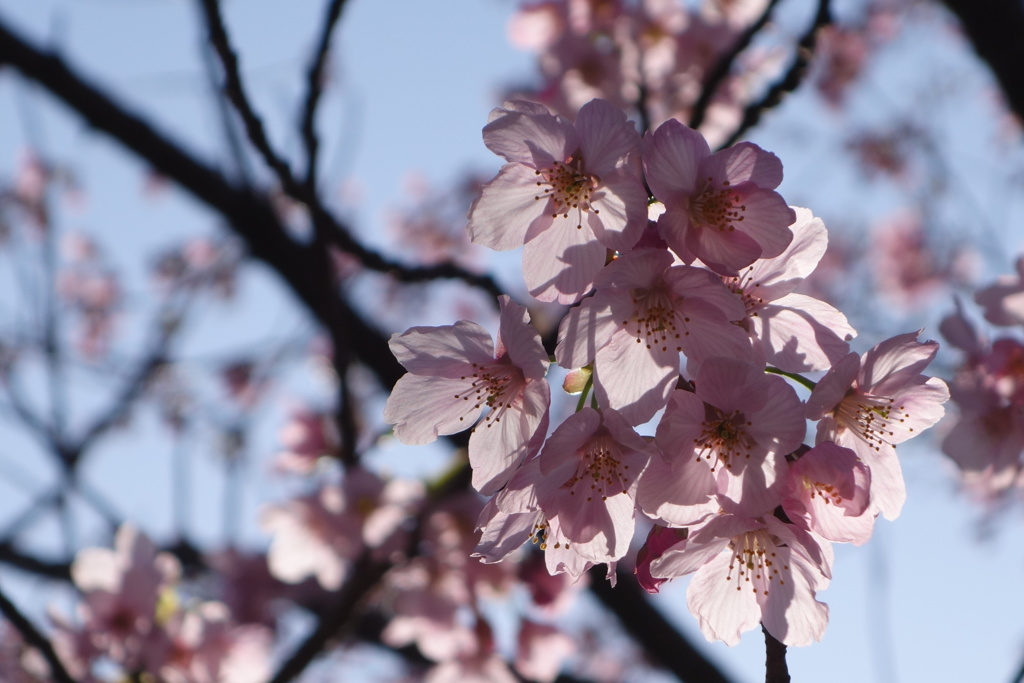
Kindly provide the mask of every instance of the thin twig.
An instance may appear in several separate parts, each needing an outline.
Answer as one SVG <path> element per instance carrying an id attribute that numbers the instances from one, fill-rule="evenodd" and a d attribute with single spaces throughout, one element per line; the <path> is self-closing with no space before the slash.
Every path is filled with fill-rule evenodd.
<path id="1" fill-rule="evenodd" d="M 778 0 L 770 0 L 759 18 L 748 27 L 735 42 L 730 50 L 719 58 L 706 77 L 702 87 L 700 96 L 692 109 L 689 127 L 695 129 L 699 128 L 704 120 L 708 109 L 715 94 L 730 72 L 737 58 L 751 43 L 753 39 L 767 24 Z"/>
<path id="2" fill-rule="evenodd" d="M 722 149 L 734 144 L 752 127 L 758 123 L 762 115 L 779 104 L 784 95 L 795 90 L 799 86 L 807 72 L 813 55 L 819 33 L 822 28 L 831 23 L 830 4 L 829 0 L 818 0 L 818 8 L 812 24 L 802 36 L 797 46 L 793 62 L 783 77 L 771 86 L 761 99 L 748 105 L 745 109 L 741 123 L 728 140 L 721 145 Z"/>
<path id="3" fill-rule="evenodd" d="M 315 114 L 323 91 L 324 79 L 324 71 L 333 33 L 347 0 L 330 0 L 319 41 L 307 75 L 307 92 L 301 125 L 301 131 L 307 154 L 307 165 L 304 182 L 305 186 L 310 193 L 315 193 L 319 144 L 315 129 Z"/>
<path id="4" fill-rule="evenodd" d="M 491 277 L 471 273 L 452 263 L 420 268 L 408 267 L 368 250 L 353 238 L 349 229 L 338 222 L 323 206 L 312 187 L 298 182 L 287 163 L 274 152 L 267 137 L 261 120 L 254 110 L 244 89 L 239 70 L 237 58 L 231 46 L 220 14 L 217 0 L 201 0 L 210 35 L 211 42 L 221 60 L 225 73 L 225 93 L 241 117 L 251 142 L 276 175 L 285 193 L 305 206 L 309 212 L 317 239 L 356 257 L 362 266 L 371 270 L 390 273 L 400 282 L 421 282 L 444 278 L 458 278 L 472 286 L 482 289 L 496 298 L 504 292 Z"/>
<path id="5" fill-rule="evenodd" d="M 225 81 L 224 92 L 241 118 L 249 139 L 267 164 L 274 172 L 285 187 L 298 185 L 289 166 L 273 149 L 266 134 L 262 121 L 253 108 L 247 95 L 240 74 L 238 59 L 230 43 L 219 7 L 219 0 L 200 0 L 211 42 L 223 66 Z"/>

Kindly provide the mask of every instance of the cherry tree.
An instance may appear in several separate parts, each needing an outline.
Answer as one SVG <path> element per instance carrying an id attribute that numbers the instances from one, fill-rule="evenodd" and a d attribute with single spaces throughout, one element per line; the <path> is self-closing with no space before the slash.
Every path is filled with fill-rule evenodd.
<path id="1" fill-rule="evenodd" d="M 361 212 L 359 194 L 392 179 L 346 177 L 338 168 L 355 156 L 358 121 L 337 125 L 348 70 L 337 58 L 346 20 L 361 4 L 335 0 L 302 4 L 302 68 L 291 65 L 285 105 L 261 92 L 244 4 L 196 0 L 189 71 L 216 123 L 199 132 L 179 125 L 134 86 L 109 80 L 80 47 L 20 26 L 26 15 L 0 7 L 0 92 L 15 103 L 20 150 L 0 188 L 4 295 L 0 334 L 5 480 L 12 490 L 0 518 L 0 670 L 5 681 L 231 683 L 333 680 L 521 681 L 734 680 L 735 674 L 700 642 L 763 642 L 766 681 L 788 681 L 793 648 L 814 649 L 830 629 L 829 588 L 844 580 L 843 564 L 915 503 L 903 471 L 909 440 L 987 504 L 1008 502 L 1024 481 L 1020 333 L 991 339 L 977 319 L 1005 331 L 1024 325 L 1024 268 L 995 280 L 1007 251 L 996 230 L 957 235 L 963 196 L 940 128 L 921 110 L 876 121 L 855 112 L 858 89 L 870 89 L 884 52 L 940 25 L 952 43 L 995 76 L 986 114 L 999 120 L 1005 146 L 1021 146 L 1024 10 L 1014 3 L 872 1 L 854 8 L 764 0 L 538 0 L 506 5 L 508 38 L 534 70 L 502 83 L 472 131 L 491 162 L 441 187 L 410 180 L 403 204 L 382 218 Z M 134 184 L 111 193 L 138 225 L 82 226 L 89 202 L 100 202 L 88 156 L 126 158 Z M 827 162 L 787 183 L 817 125 L 833 136 Z M 429 144 L 422 111 L 455 106 L 439 101 L 406 101 L 400 115 Z M 367 150 L 400 173 L 404 155 L 393 148 Z M 829 182 L 856 173 L 862 185 L 842 196 Z"/>

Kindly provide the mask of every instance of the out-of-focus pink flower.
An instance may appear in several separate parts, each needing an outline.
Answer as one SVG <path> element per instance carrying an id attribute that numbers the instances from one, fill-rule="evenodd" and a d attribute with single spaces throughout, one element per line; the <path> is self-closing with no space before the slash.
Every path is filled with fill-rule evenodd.
<path id="1" fill-rule="evenodd" d="M 85 630 L 97 651 L 104 652 L 116 662 L 130 669 L 139 664 L 148 640 L 156 625 L 157 606 L 161 593 L 180 577 L 180 566 L 175 558 L 165 553 L 158 553 L 151 541 L 131 525 L 125 524 L 117 531 L 114 549 L 88 548 L 79 551 L 71 568 L 72 579 L 84 597 L 81 607 Z"/>
<path id="2" fill-rule="evenodd" d="M 520 624 L 514 668 L 523 676 L 529 680 L 541 683 L 550 683 L 556 679 L 561 668 L 562 662 L 576 650 L 574 640 L 554 626 L 537 623 L 524 618 Z"/>
<path id="3" fill-rule="evenodd" d="M 366 548 L 378 548 L 389 542 L 395 542 L 394 535 L 422 494 L 422 488 L 417 484 L 400 480 L 385 481 L 365 469 L 353 468 L 348 470 L 341 486 L 327 485 L 310 495 L 265 508 L 261 521 L 263 528 L 274 536 L 267 557 L 271 573 L 277 578 L 287 583 L 297 583 L 313 575 L 324 589 L 335 590 L 341 586 L 349 564 Z"/>
<path id="4" fill-rule="evenodd" d="M 653 577 L 674 578 L 695 572 L 688 589 L 687 600 L 690 611 L 696 616 L 707 640 L 721 640 L 730 646 L 737 643 L 741 633 L 763 624 L 769 633 L 788 646 L 802 646 L 821 639 L 828 622 L 828 607 L 815 599 L 817 591 L 825 589 L 829 584 L 832 553 L 830 545 L 819 543 L 809 532 L 771 516 L 748 518 L 724 514 L 714 517 L 699 527 L 691 528 L 688 537 L 666 550 L 650 563 Z"/>
<path id="5" fill-rule="evenodd" d="M 889 520 L 897 517 L 907 496 L 895 446 L 936 423 L 944 415 L 943 403 L 949 399 L 949 389 L 943 380 L 921 374 L 937 353 L 938 343 L 933 341 L 921 343 L 917 341 L 918 333 L 908 333 L 885 340 L 860 357 L 852 353 L 835 364 L 818 383 L 807 401 L 807 418 L 818 421 L 817 442 L 832 441 L 853 450 L 871 469 L 871 504 Z"/>
<path id="6" fill-rule="evenodd" d="M 1011 326 L 1024 324 L 1024 257 L 1019 257 L 1015 263 L 1016 274 L 1012 276 L 1000 276 L 994 284 L 975 293 L 975 300 L 984 310 L 984 318 L 994 325 Z"/>
<path id="7" fill-rule="evenodd" d="M 148 671 L 158 671 L 160 678 L 168 683 L 260 683 L 271 675 L 269 655 L 271 641 L 269 631 L 259 626 L 237 626 L 232 623 L 228 609 L 220 602 L 203 602 L 190 609 L 176 613 L 168 619 L 163 629 L 165 639 L 162 650 L 153 650 Z"/>
<path id="8" fill-rule="evenodd" d="M 327 413 L 305 409 L 300 409 L 294 413 L 279 433 L 279 438 L 284 448 L 275 458 L 275 466 L 282 471 L 300 474 L 310 474 L 315 470 L 321 459 L 336 453 L 339 445 L 336 424 L 333 416 Z"/>
<path id="9" fill-rule="evenodd" d="M 635 244 L 646 224 L 646 194 L 640 174 L 638 155 L 641 140 L 632 122 L 627 121 L 624 113 L 603 100 L 594 100 L 581 108 L 574 124 L 550 114 L 544 106 L 524 101 L 506 103 L 505 108 L 495 110 L 484 130 L 485 145 L 508 162 L 471 207 L 468 227 L 473 242 L 502 251 L 525 245 L 523 256 L 524 277 L 532 295 L 541 300 L 572 304 L 589 291 L 599 270 L 605 265 L 607 250 L 627 251 Z"/>
<path id="10" fill-rule="evenodd" d="M 905 307 L 918 305 L 929 296 L 943 291 L 945 285 L 956 279 L 955 263 L 943 263 L 930 243 L 919 213 L 904 211 L 885 219 L 872 229 L 873 257 L 871 261 L 880 293 Z"/>
<path id="11" fill-rule="evenodd" d="M 793 239 L 789 228 L 796 216 L 775 189 L 782 181 L 782 165 L 776 156 L 750 143 L 742 143 L 713 154 L 704 136 L 671 118 L 643 139 L 643 160 L 646 179 L 654 194 L 667 208 L 658 220 L 659 231 L 672 250 L 688 264 L 696 258 L 713 270 L 724 275 L 733 275 L 759 258 L 772 258 L 782 253 Z"/>
<path id="12" fill-rule="evenodd" d="M 426 444 L 442 435 L 455 433 L 471 427 L 486 409 L 483 423 L 475 428 L 470 438 L 469 456 L 473 471 L 473 486 L 485 494 L 493 493 L 506 483 L 521 462 L 538 449 L 547 429 L 550 389 L 545 379 L 549 361 L 536 330 L 529 324 L 527 310 L 504 295 L 499 298 L 501 313 L 497 349 L 493 345 L 489 334 L 477 324 L 466 321 L 443 327 L 416 327 L 392 337 L 389 348 L 409 372 L 399 380 L 388 399 L 384 414 L 385 420 L 394 424 L 395 434 L 405 444 Z"/>

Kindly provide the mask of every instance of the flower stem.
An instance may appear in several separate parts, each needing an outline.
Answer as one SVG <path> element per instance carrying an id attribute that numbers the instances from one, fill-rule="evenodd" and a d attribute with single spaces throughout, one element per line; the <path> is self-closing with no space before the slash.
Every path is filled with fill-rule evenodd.
<path id="1" fill-rule="evenodd" d="M 593 386 L 593 376 L 591 375 L 587 380 L 581 393 L 575 412 L 580 412 L 585 405 L 588 396 Z"/>
<path id="2" fill-rule="evenodd" d="M 796 373 L 787 372 L 772 366 L 767 366 L 765 370 L 766 372 L 783 376 L 792 380 L 812 391 L 816 388 L 816 382 L 808 379 Z"/>

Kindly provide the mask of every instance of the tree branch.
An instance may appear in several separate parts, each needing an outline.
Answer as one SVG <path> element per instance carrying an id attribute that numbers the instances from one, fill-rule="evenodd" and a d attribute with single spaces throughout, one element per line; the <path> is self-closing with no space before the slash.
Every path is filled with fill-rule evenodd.
<path id="1" fill-rule="evenodd" d="M 49 666 L 50 672 L 54 679 L 60 683 L 75 683 L 75 679 L 71 677 L 57 655 L 48 639 L 40 633 L 36 627 L 18 609 L 7 597 L 4 593 L 0 590 L 0 610 L 6 618 L 19 632 L 27 644 L 39 650 Z"/>
<path id="2" fill-rule="evenodd" d="M 307 93 L 300 127 L 307 154 L 307 165 L 304 184 L 310 193 L 315 193 L 319 143 L 315 132 L 315 114 L 323 91 L 324 71 L 333 33 L 347 0 L 330 0 L 319 41 L 307 74 Z"/>
<path id="3" fill-rule="evenodd" d="M 729 679 L 710 661 L 694 648 L 692 644 L 651 604 L 649 599 L 632 574 L 620 571 L 614 589 L 605 578 L 606 568 L 602 565 L 590 570 L 591 590 L 619 619 L 622 627 L 632 636 L 656 662 L 681 680 L 696 683 L 729 683 Z"/>
<path id="4" fill-rule="evenodd" d="M 787 646 L 778 640 L 768 632 L 766 628 L 762 625 L 762 630 L 765 638 L 766 652 L 766 683 L 790 683 L 791 680 L 786 659 Z"/>
<path id="5" fill-rule="evenodd" d="M 967 37 L 972 43 L 979 57 L 988 64 L 999 84 L 1009 107 L 1015 112 L 1019 121 L 1024 122 L 1024 42 L 1024 4 L 1019 0 L 990 0 L 983 2 L 976 0 L 941 0 L 943 4 L 957 17 Z"/>
<path id="6" fill-rule="evenodd" d="M 730 50 L 719 58 L 705 80 L 699 98 L 693 108 L 688 126 L 693 129 L 697 129 L 702 124 L 715 93 L 731 71 L 733 65 L 740 54 L 749 46 L 753 39 L 767 24 L 778 0 L 770 0 L 759 18 L 749 26 L 737 40 Z"/>
<path id="7" fill-rule="evenodd" d="M 793 92 L 799 86 L 808 70 L 820 30 L 831 22 L 830 5 L 829 0 L 818 0 L 817 12 L 811 25 L 803 35 L 798 43 L 794 60 L 784 76 L 770 87 L 766 93 L 759 101 L 751 103 L 746 107 L 742 121 L 734 133 L 721 147 L 725 148 L 735 144 L 751 128 L 757 124 L 764 113 L 778 105 L 786 93 Z"/>

